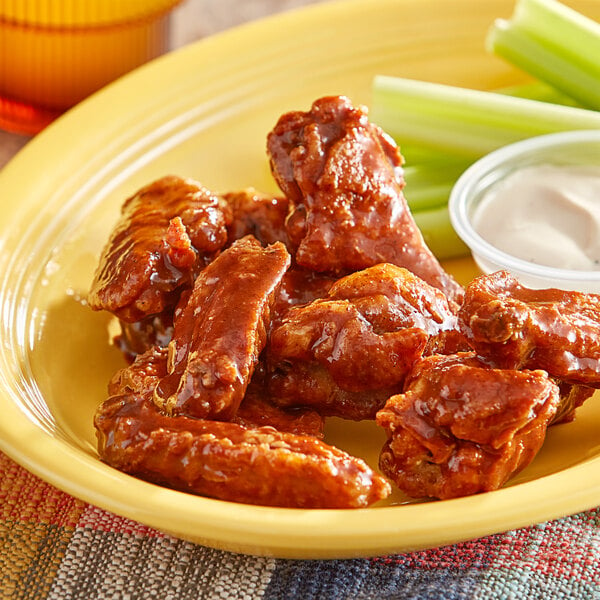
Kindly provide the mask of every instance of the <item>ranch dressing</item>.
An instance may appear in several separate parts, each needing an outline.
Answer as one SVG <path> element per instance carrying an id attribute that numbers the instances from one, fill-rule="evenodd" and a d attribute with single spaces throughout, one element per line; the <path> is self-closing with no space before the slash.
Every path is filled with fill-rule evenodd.
<path id="1" fill-rule="evenodd" d="M 474 214 L 473 226 L 482 237 L 497 248 L 515 257 L 546 266 L 577 270 L 600 270 L 600 167 L 579 166 L 535 165 L 517 170 L 488 189 Z"/>

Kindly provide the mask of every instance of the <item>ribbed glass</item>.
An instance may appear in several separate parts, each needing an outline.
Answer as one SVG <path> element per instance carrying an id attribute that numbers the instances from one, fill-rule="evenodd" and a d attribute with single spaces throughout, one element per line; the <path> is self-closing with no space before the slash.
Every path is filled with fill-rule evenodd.
<path id="1" fill-rule="evenodd" d="M 127 22 L 138 19 L 154 17 L 173 8 L 181 0 L 0 0 L 0 17 L 3 21 L 32 26 L 73 27 L 83 26 L 114 25 L 120 22 Z"/>
<path id="2" fill-rule="evenodd" d="M 170 11 L 180 0 L 0 0 L 0 128 L 26 133 L 36 133 L 63 112 L 109 82 L 165 52 L 168 48 L 168 18 Z"/>

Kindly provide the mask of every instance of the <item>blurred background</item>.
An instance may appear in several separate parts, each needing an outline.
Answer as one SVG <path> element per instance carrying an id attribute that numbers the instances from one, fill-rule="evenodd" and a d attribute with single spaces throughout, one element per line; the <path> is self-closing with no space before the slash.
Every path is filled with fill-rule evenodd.
<path id="1" fill-rule="evenodd" d="M 173 12 L 172 23 L 173 47 L 179 47 L 195 40 L 243 23 L 272 14 L 310 4 L 326 1 L 327 0 L 186 0 Z"/>
<path id="2" fill-rule="evenodd" d="M 200 39 L 238 25 L 276 13 L 328 0 L 184 0 L 172 11 L 169 25 L 170 31 L 169 50 L 174 50 Z M 0 129 L 0 168 L 6 163 L 31 139 L 32 135 L 26 135 Z M 15 60 L 14 56 L 8 56 L 6 60 L 11 61 Z"/>

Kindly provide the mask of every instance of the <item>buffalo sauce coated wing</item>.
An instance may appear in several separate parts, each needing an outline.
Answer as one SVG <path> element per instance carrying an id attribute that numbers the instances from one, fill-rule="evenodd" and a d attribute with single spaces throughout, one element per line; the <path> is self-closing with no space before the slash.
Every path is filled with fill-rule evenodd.
<path id="1" fill-rule="evenodd" d="M 281 280 L 290 263 L 290 257 L 284 245 L 278 242 L 264 249 L 254 237 L 249 236 L 236 242 L 222 253 L 199 274 L 187 302 L 176 314 L 172 339 L 169 345 L 168 374 L 161 379 L 154 392 L 154 402 L 168 415 L 183 414 L 194 417 L 229 420 L 234 416 L 243 397 L 261 352 L 266 343 L 271 307 Z"/>
<path id="2" fill-rule="evenodd" d="M 467 288 L 464 304 L 459 313 L 460 326 L 470 344 L 477 353 L 501 367 L 543 369 L 553 376 L 568 383 L 600 387 L 600 296 L 556 289 L 533 290 L 523 286 L 507 272 L 502 271 L 478 277 Z"/>
<path id="3" fill-rule="evenodd" d="M 126 200 L 122 208 L 120 219 L 103 251 L 89 294 L 89 305 L 96 310 L 108 310 L 126 322 L 136 322 L 174 306 L 182 288 L 191 287 L 195 276 L 217 253 L 227 242 L 227 223 L 230 219 L 217 198 L 195 181 L 174 176 L 167 176 L 148 185 Z"/>
<path id="4" fill-rule="evenodd" d="M 281 431 L 322 438 L 323 434 L 324 418 L 314 410 L 301 408 L 285 410 L 276 406 L 266 398 L 260 384 L 250 381 L 243 400 L 231 421 L 248 428 L 271 427 Z M 145 395 L 151 398 L 160 380 L 167 375 L 168 351 L 167 347 L 154 347 L 135 357 L 131 364 L 117 371 L 110 381 L 108 387 L 109 396 Z"/>
<path id="5" fill-rule="evenodd" d="M 595 389 L 589 386 L 567 383 L 556 378 L 552 378 L 554 382 L 558 385 L 560 393 L 560 402 L 556 414 L 550 424 L 552 425 L 574 421 L 576 414 L 576 410 L 595 393 Z"/>
<path id="6" fill-rule="evenodd" d="M 548 423 L 556 413 L 559 399 L 558 388 L 543 371 L 524 371 L 492 369 L 472 353 L 460 353 L 455 355 L 426 357 L 419 361 L 407 379 L 404 392 L 390 398 L 377 416 L 377 423 L 387 431 L 388 439 L 380 455 L 380 468 L 401 490 L 413 497 L 453 498 L 497 489 L 513 475 L 531 462 L 543 443 Z"/>
<path id="7" fill-rule="evenodd" d="M 387 496 L 391 488 L 385 479 L 370 469 L 364 462 L 322 442 L 314 437 L 279 431 L 271 427 L 250 428 L 236 423 L 212 421 L 181 416 L 168 416 L 160 412 L 152 400 L 152 392 L 165 372 L 167 360 L 164 349 L 155 349 L 137 357 L 134 363 L 120 372 L 111 383 L 112 394 L 97 410 L 94 421 L 98 440 L 98 450 L 103 461 L 120 470 L 152 482 L 189 492 L 231 501 L 274 506 L 310 508 L 344 508 L 365 507 Z"/>
<path id="8" fill-rule="evenodd" d="M 324 417 L 315 410 L 304 408 L 295 408 L 285 409 L 277 406 L 267 398 L 261 386 L 255 385 L 251 382 L 232 422 L 251 428 L 267 426 L 272 427 L 279 431 L 311 436 L 320 439 L 324 437 Z"/>
<path id="9" fill-rule="evenodd" d="M 275 197 L 259 192 L 252 188 L 248 188 L 240 191 L 226 193 L 221 196 L 232 212 L 232 221 L 228 227 L 229 233 L 229 241 L 231 242 L 251 234 L 264 245 L 272 244 L 279 241 L 289 247 L 289 243 L 285 223 L 288 214 L 289 202 L 286 197 Z"/>
<path id="10" fill-rule="evenodd" d="M 387 496 L 390 491 L 389 484 L 361 460 L 311 437 L 282 432 L 269 427 L 249 429 L 235 423 L 210 421 L 185 417 L 169 417 L 161 414 L 146 396 L 115 396 L 104 403 L 96 416 L 96 427 L 99 434 L 99 452 L 104 461 L 118 469 L 150 481 L 184 491 L 231 501 L 272 506 L 308 508 L 350 508 L 365 507 Z"/>
<path id="11" fill-rule="evenodd" d="M 365 109 L 354 107 L 346 97 L 325 97 L 314 102 L 309 112 L 293 112 L 283 115 L 268 136 L 267 145 L 272 171 L 277 182 L 290 201 L 293 209 L 287 221 L 289 238 L 296 249 L 296 262 L 302 267 L 339 276 L 384 262 L 396 264 L 407 268 L 432 285 L 442 290 L 453 300 L 460 300 L 463 289 L 443 269 L 426 245 L 413 219 L 403 194 L 402 158 L 395 144 L 381 129 L 369 122 Z"/>
<path id="12" fill-rule="evenodd" d="M 121 332 L 113 338 L 113 342 L 117 348 L 121 351 L 128 362 L 132 361 L 139 355 L 156 346 L 166 347 L 172 338 L 173 328 L 173 309 L 167 309 L 156 315 L 151 315 L 147 317 L 131 323 L 121 320 L 119 322 Z"/>
<path id="13" fill-rule="evenodd" d="M 355 419 L 373 418 L 388 397 L 399 390 L 406 374 L 432 341 L 456 331 L 456 319 L 444 294 L 405 269 L 389 264 L 381 264 L 342 278 L 331 286 L 326 298 L 316 300 L 306 305 L 291 308 L 279 325 L 272 330 L 268 350 L 267 386 L 274 402 L 283 406 L 306 405 L 314 407 L 323 414 Z"/>

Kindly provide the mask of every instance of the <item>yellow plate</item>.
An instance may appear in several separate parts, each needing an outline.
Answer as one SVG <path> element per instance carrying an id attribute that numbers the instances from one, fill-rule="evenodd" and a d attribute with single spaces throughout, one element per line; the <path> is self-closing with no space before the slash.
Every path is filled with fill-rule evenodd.
<path id="1" fill-rule="evenodd" d="M 169 172 L 194 177 L 218 192 L 252 185 L 263 190 L 275 190 L 265 159 L 265 136 L 280 114 L 290 109 L 307 109 L 312 100 L 324 94 L 346 94 L 355 102 L 368 104 L 372 76 L 380 72 L 486 89 L 516 83 L 521 76 L 483 51 L 484 34 L 494 17 L 510 15 L 513 2 L 464 0 L 354 0 L 321 5 L 251 24 L 206 40 L 158 60 L 117 82 L 74 109 L 29 144 L 0 175 L 0 299 L 2 306 L 0 361 L 0 447 L 23 466 L 67 492 L 116 513 L 200 543 L 236 551 L 304 558 L 369 556 L 442 545 L 545 520 L 592 507 L 600 501 L 600 404 L 588 402 L 574 423 L 553 428 L 542 451 L 532 465 L 503 490 L 453 501 L 393 505 L 353 511 L 277 509 L 233 504 L 188 495 L 148 484 L 109 468 L 97 459 L 92 421 L 95 408 L 103 399 L 108 378 L 123 363 L 108 341 L 107 317 L 85 307 L 85 297 L 98 254 L 117 215 L 120 201 L 142 185 Z M 328 440 L 362 456 L 375 466 L 383 435 L 371 423 L 353 424 L 333 420 L 328 429 Z M 450 265 L 464 281 L 475 273 L 470 261 Z M 594 17 L 600 14 L 597 1 L 577 4 Z"/>

